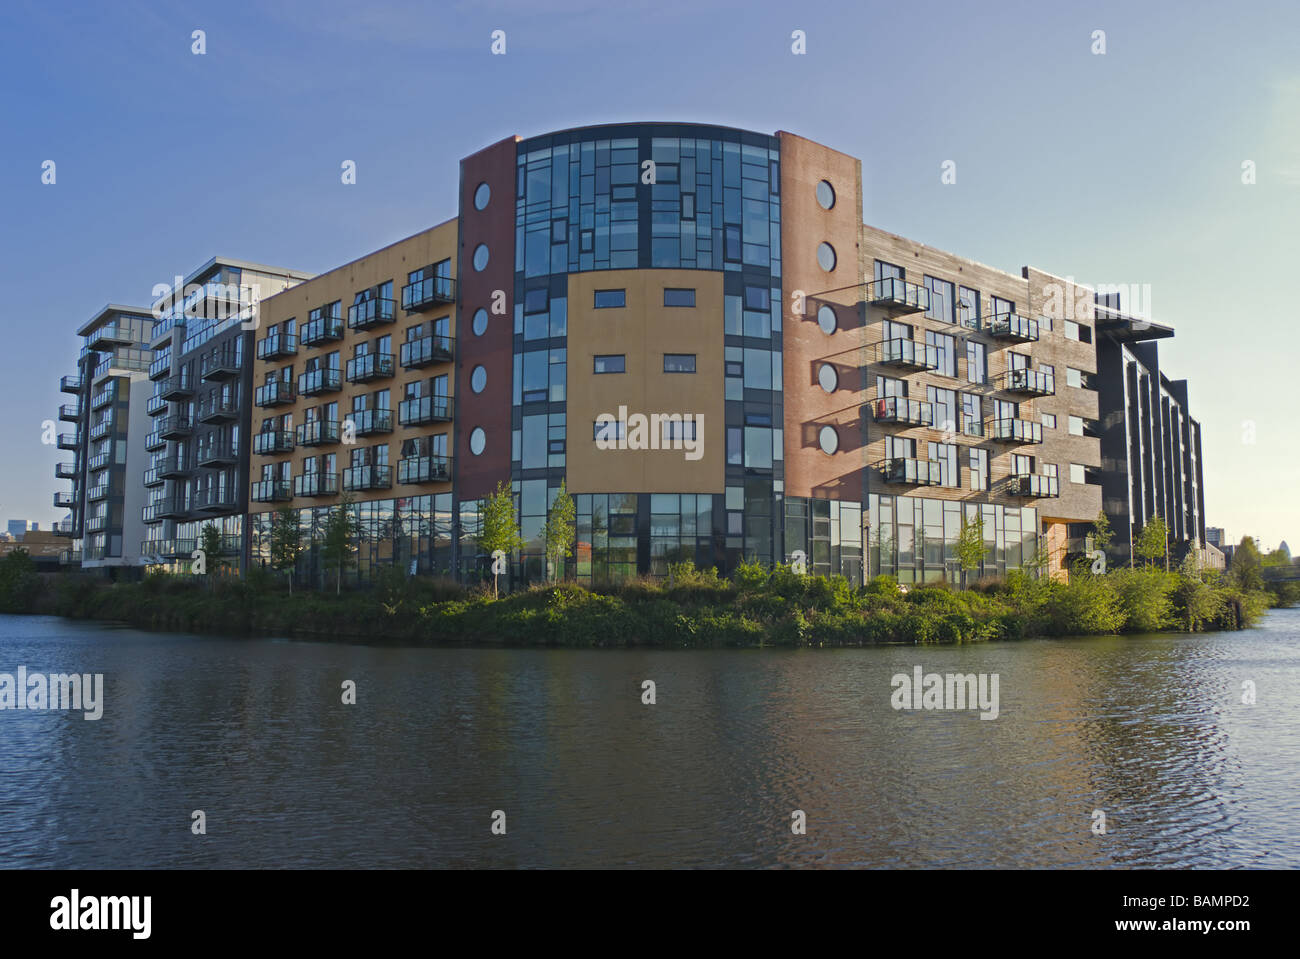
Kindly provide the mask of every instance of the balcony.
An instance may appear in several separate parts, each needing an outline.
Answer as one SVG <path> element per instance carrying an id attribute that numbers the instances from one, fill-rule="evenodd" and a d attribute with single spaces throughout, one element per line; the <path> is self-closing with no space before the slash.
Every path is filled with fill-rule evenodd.
<path id="1" fill-rule="evenodd" d="M 1001 419 L 991 422 L 990 438 L 996 441 L 1023 444 L 1041 443 L 1043 439 L 1042 424 L 1038 422 L 1019 419 Z"/>
<path id="2" fill-rule="evenodd" d="M 406 426 L 451 421 L 453 413 L 452 397 L 433 395 L 404 400 L 399 404 L 399 423 Z"/>
<path id="3" fill-rule="evenodd" d="M 235 464 L 238 459 L 238 453 L 235 447 L 229 442 L 222 441 L 202 444 L 196 449 L 196 465 L 207 468 Z"/>
<path id="4" fill-rule="evenodd" d="M 236 505 L 236 498 L 232 489 L 218 487 L 200 491 L 195 495 L 194 508 L 199 511 L 215 512 L 233 510 Z"/>
<path id="5" fill-rule="evenodd" d="M 929 308 L 929 289 L 896 277 L 890 277 L 874 281 L 868 287 L 868 302 L 873 306 L 884 309 L 891 315 L 897 315 L 924 312 Z"/>
<path id="6" fill-rule="evenodd" d="M 95 472 L 103 469 L 111 465 L 112 461 L 112 455 L 111 450 L 105 450 L 90 457 L 88 464 L 88 472 Z"/>
<path id="7" fill-rule="evenodd" d="M 879 353 L 879 363 L 901 369 L 912 370 L 931 370 L 939 368 L 938 347 L 904 338 L 897 338 L 881 342 Z"/>
<path id="8" fill-rule="evenodd" d="M 219 394 L 213 394 L 200 403 L 198 407 L 197 418 L 200 423 L 209 424 L 215 424 L 231 422 L 239 418 L 240 409 L 238 400 L 231 396 L 223 396 Z"/>
<path id="9" fill-rule="evenodd" d="M 878 398 L 870 404 L 873 412 L 873 417 L 876 422 L 916 426 L 932 426 L 934 419 L 932 404 L 896 396 Z"/>
<path id="10" fill-rule="evenodd" d="M 348 491 L 360 491 L 386 489 L 390 489 L 392 485 L 392 471 L 390 465 L 365 465 L 350 467 L 343 471 L 343 488 Z"/>
<path id="11" fill-rule="evenodd" d="M 166 412 L 168 408 L 168 403 L 161 396 L 154 394 L 149 397 L 146 403 L 146 413 L 151 417 L 160 415 Z"/>
<path id="12" fill-rule="evenodd" d="M 61 551 L 59 555 L 59 564 L 64 565 L 80 564 L 82 558 L 82 550 L 75 548 L 69 548 Z M 56 531 L 56 535 L 71 535 L 70 532 L 61 534 Z"/>
<path id="13" fill-rule="evenodd" d="M 1006 371 L 1002 379 L 1002 388 L 1005 392 L 1037 396 L 1053 395 L 1054 391 L 1054 376 L 1039 370 L 1020 369 Z"/>
<path id="14" fill-rule="evenodd" d="M 451 482 L 451 459 L 444 456 L 420 456 L 400 459 L 398 466 L 398 482 L 402 484 L 412 484 L 432 482 Z"/>
<path id="15" fill-rule="evenodd" d="M 162 440 L 185 438 L 193 432 L 194 425 L 188 414 L 181 413 L 168 416 L 158 421 L 158 425 L 155 431 Z"/>
<path id="16" fill-rule="evenodd" d="M 144 448 L 146 451 L 153 452 L 161 449 L 166 446 L 166 441 L 157 428 L 145 436 Z"/>
<path id="17" fill-rule="evenodd" d="M 359 356 L 349 360 L 346 366 L 346 379 L 351 383 L 362 383 L 381 378 L 391 377 L 394 372 L 394 357 L 387 353 L 371 353 Z"/>
<path id="18" fill-rule="evenodd" d="M 901 458 L 894 458 L 882 462 L 879 466 L 884 481 L 888 483 L 923 486 L 939 486 L 942 481 L 942 463 L 936 461 Z"/>
<path id="19" fill-rule="evenodd" d="M 409 312 L 416 312 L 431 308 L 439 304 L 450 304 L 455 302 L 455 281 L 448 277 L 431 276 L 410 284 L 404 285 L 401 290 L 402 308 Z"/>
<path id="20" fill-rule="evenodd" d="M 162 485 L 165 479 L 161 472 L 161 466 L 154 466 L 144 472 L 143 485 L 147 488 L 153 488 Z"/>
<path id="21" fill-rule="evenodd" d="M 218 381 L 227 380 L 238 376 L 240 371 L 238 358 L 234 349 L 230 347 L 221 347 L 213 350 L 204 355 L 200 361 L 200 378 L 205 381 Z"/>
<path id="22" fill-rule="evenodd" d="M 453 340 L 449 336 L 429 335 L 402 343 L 400 347 L 400 361 L 403 368 L 418 368 L 436 363 L 452 361 L 453 355 Z"/>
<path id="23" fill-rule="evenodd" d="M 186 457 L 177 453 L 173 453 L 162 459 L 156 468 L 158 476 L 163 479 L 177 479 L 187 477 L 191 471 Z"/>
<path id="24" fill-rule="evenodd" d="M 298 336 L 289 334 L 273 333 L 258 341 L 256 347 L 256 356 L 258 360 L 273 360 L 296 355 L 298 351 Z"/>
<path id="25" fill-rule="evenodd" d="M 64 479 L 76 479 L 80 475 L 76 463 L 70 463 L 62 462 L 55 465 L 55 478 Z"/>
<path id="26" fill-rule="evenodd" d="M 77 422 L 80 418 L 81 413 L 79 404 L 64 404 L 59 407 L 58 418 L 61 420 L 71 422 Z"/>
<path id="27" fill-rule="evenodd" d="M 58 434 L 56 443 L 58 448 L 62 449 L 75 451 L 80 447 L 81 437 L 80 432 L 75 433 L 70 433 Z"/>
<path id="28" fill-rule="evenodd" d="M 293 381 L 275 380 L 256 388 L 254 401 L 256 406 L 260 408 L 269 408 L 294 403 L 296 396 Z"/>
<path id="29" fill-rule="evenodd" d="M 296 431 L 297 446 L 311 447 L 339 443 L 339 425 L 338 421 L 315 420 L 299 425 Z"/>
<path id="30" fill-rule="evenodd" d="M 181 373 L 171 376 L 163 381 L 156 394 L 160 396 L 165 400 L 178 400 L 190 398 L 194 392 L 188 371 L 183 369 Z"/>
<path id="31" fill-rule="evenodd" d="M 91 441 L 96 441 L 101 439 L 108 435 L 113 430 L 113 419 L 109 417 L 92 426 L 89 431 L 89 436 Z"/>
<path id="32" fill-rule="evenodd" d="M 198 542 L 194 539 L 166 539 L 164 540 L 147 540 L 141 543 L 140 552 L 143 557 L 157 557 L 161 559 L 187 559 L 191 558 Z"/>
<path id="33" fill-rule="evenodd" d="M 189 516 L 190 510 L 184 499 L 176 497 L 166 498 L 159 503 L 147 509 L 154 509 L 155 520 L 162 519 L 183 519 Z"/>
<path id="34" fill-rule="evenodd" d="M 104 531 L 107 527 L 108 517 L 105 515 L 89 517 L 86 521 L 86 529 L 88 533 L 95 533 Z"/>
<path id="35" fill-rule="evenodd" d="M 293 431 L 287 430 L 269 430 L 254 434 L 253 443 L 253 452 L 259 455 L 272 455 L 292 452 L 295 447 Z"/>
<path id="36" fill-rule="evenodd" d="M 60 390 L 65 393 L 78 394 L 81 392 L 82 382 L 81 377 L 77 375 L 67 375 L 60 378 Z"/>
<path id="37" fill-rule="evenodd" d="M 292 488 L 289 480 L 264 480 L 252 483 L 251 487 L 250 498 L 252 502 L 261 503 L 286 502 L 292 498 Z"/>
<path id="38" fill-rule="evenodd" d="M 392 411 L 388 409 L 369 409 L 352 411 L 346 416 L 354 425 L 354 434 L 358 437 L 391 432 L 393 428 Z"/>
<path id="39" fill-rule="evenodd" d="M 1039 325 L 1036 321 L 1014 313 L 1002 313 L 987 318 L 985 328 L 991 337 L 1012 342 L 1032 342 L 1039 340 Z"/>
<path id="40" fill-rule="evenodd" d="M 341 388 L 341 370 L 324 368 L 301 373 L 298 380 L 298 392 L 303 396 L 310 396 L 322 394 L 328 392 L 338 392 Z"/>
<path id="41" fill-rule="evenodd" d="M 395 300 L 382 298 L 369 300 L 349 306 L 348 317 L 348 325 L 351 330 L 362 330 L 372 328 L 380 325 L 394 322 L 395 316 Z"/>
<path id="42" fill-rule="evenodd" d="M 1059 496 L 1059 481 L 1057 477 L 1037 474 L 1022 474 L 1012 474 L 1008 480 L 1008 491 L 1010 495 L 1026 497 L 1045 498 L 1055 498 Z"/>
<path id="43" fill-rule="evenodd" d="M 93 396 L 91 401 L 90 408 L 94 410 L 100 409 L 113 403 L 116 397 L 116 387 L 111 384 Z"/>
<path id="44" fill-rule="evenodd" d="M 91 332 L 87 337 L 86 344 L 89 349 L 100 352 L 111 352 L 115 347 L 124 346 L 130 346 L 136 342 L 136 334 L 128 324 L 120 323 L 110 323 L 99 327 Z"/>
<path id="45" fill-rule="evenodd" d="M 155 381 L 169 375 L 171 367 L 171 356 L 169 352 L 154 359 L 150 364 L 148 370 L 148 378 Z"/>
<path id="46" fill-rule="evenodd" d="M 73 493 L 69 492 L 55 492 L 53 495 L 53 504 L 56 509 L 73 509 L 76 501 Z"/>
<path id="47" fill-rule="evenodd" d="M 294 478 L 294 497 L 303 497 L 332 496 L 338 494 L 338 474 L 334 472 L 329 473 L 317 472 L 299 475 Z"/>
<path id="48" fill-rule="evenodd" d="M 341 317 L 323 317 L 304 324 L 300 337 L 300 344 L 305 347 L 312 346 L 322 343 L 337 341 L 342 339 L 344 330 L 343 322 Z"/>
<path id="49" fill-rule="evenodd" d="M 111 484 L 107 482 L 103 482 L 89 488 L 86 493 L 86 498 L 88 502 L 95 502 L 107 499 L 110 494 L 111 488 Z"/>

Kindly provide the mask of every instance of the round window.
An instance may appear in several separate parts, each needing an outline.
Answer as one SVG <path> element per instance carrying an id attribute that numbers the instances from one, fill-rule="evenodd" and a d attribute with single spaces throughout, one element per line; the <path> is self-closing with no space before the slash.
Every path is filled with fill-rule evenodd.
<path id="1" fill-rule="evenodd" d="M 823 364 L 820 368 L 818 374 L 818 380 L 821 387 L 826 393 L 832 393 L 837 389 L 838 383 L 838 376 L 834 367 L 829 364 Z"/>
<path id="2" fill-rule="evenodd" d="M 835 268 L 836 264 L 836 254 L 834 248 L 828 243 L 824 242 L 819 245 L 817 252 L 818 263 L 824 271 L 829 272 Z M 476 253 L 476 267 L 477 265 L 477 251 Z"/>
<path id="3" fill-rule="evenodd" d="M 471 387 L 474 393 L 481 393 L 486 385 L 487 375 L 485 367 L 479 365 L 474 368 L 471 375 Z"/>
<path id="4" fill-rule="evenodd" d="M 818 325 L 825 334 L 830 335 L 836 331 L 837 327 L 837 317 L 834 309 L 828 305 L 823 305 L 818 308 L 817 317 Z"/>
<path id="5" fill-rule="evenodd" d="M 476 336 L 481 336 L 486 332 L 488 323 L 488 316 L 487 311 L 483 308 L 479 308 L 474 314 L 472 322 L 472 327 L 473 331 Z"/>
<path id="6" fill-rule="evenodd" d="M 816 191 L 816 197 L 819 204 L 824 210 L 830 210 L 834 205 L 836 197 L 835 192 L 831 184 L 827 180 L 822 180 L 817 184 Z"/>
<path id="7" fill-rule="evenodd" d="M 475 249 L 473 255 L 473 266 L 476 271 L 482 271 L 488 265 L 489 259 L 489 250 L 487 246 L 483 244 L 479 244 Z"/>
<path id="8" fill-rule="evenodd" d="M 484 430 L 480 427 L 475 427 L 470 434 L 469 444 L 471 453 L 476 456 L 482 454 L 486 445 L 486 435 Z"/>
<path id="9" fill-rule="evenodd" d="M 821 450 L 829 455 L 835 453 L 838 448 L 838 436 L 834 427 L 829 426 L 823 426 L 819 432 L 819 443 Z"/>
<path id="10" fill-rule="evenodd" d="M 490 200 L 491 191 L 489 186 L 486 182 L 482 182 L 477 187 L 474 194 L 474 203 L 475 209 L 481 211 L 485 209 Z M 819 188 L 819 198 L 820 196 L 820 186 Z"/>

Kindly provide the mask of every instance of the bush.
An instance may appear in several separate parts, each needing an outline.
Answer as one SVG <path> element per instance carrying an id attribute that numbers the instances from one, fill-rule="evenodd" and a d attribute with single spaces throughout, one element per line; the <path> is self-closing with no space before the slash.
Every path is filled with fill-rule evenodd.
<path id="1" fill-rule="evenodd" d="M 1150 567 L 1121 569 L 1107 575 L 1113 579 L 1127 630 L 1135 632 L 1153 632 L 1166 629 L 1176 625 L 1171 597 L 1175 586 L 1175 576 L 1160 569 Z"/>
<path id="2" fill-rule="evenodd" d="M 31 612 L 44 586 L 34 562 L 26 550 L 19 548 L 10 552 L 0 559 L 0 612 L 9 613 L 24 613 Z"/>

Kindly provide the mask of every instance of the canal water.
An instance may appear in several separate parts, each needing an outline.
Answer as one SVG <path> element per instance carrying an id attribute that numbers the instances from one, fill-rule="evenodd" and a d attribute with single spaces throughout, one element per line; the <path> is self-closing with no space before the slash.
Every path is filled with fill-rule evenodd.
<path id="1" fill-rule="evenodd" d="M 27 867 L 1290 867 L 1300 866 L 1300 610 L 1280 610 L 1245 633 L 1042 640 L 961 647 L 719 651 L 427 650 L 151 633 L 44 617 L 0 616 L 0 674 L 102 673 L 103 718 L 62 711 L 0 710 L 0 868 Z M 892 676 L 926 673 L 998 676 L 998 716 L 986 721 L 976 709 L 894 709 Z M 206 835 L 191 831 L 194 811 L 203 810 Z M 791 831 L 796 810 L 806 818 L 806 834 Z M 355 683 L 355 705 L 342 702 L 347 681 Z"/>

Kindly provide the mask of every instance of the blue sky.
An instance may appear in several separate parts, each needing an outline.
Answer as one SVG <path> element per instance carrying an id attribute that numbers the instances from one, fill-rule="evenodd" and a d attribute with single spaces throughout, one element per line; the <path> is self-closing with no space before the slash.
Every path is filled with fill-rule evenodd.
<path id="1" fill-rule="evenodd" d="M 459 158 L 505 136 L 618 120 L 696 121 L 798 133 L 863 159 L 866 222 L 1010 271 L 1027 264 L 1083 282 L 1150 285 L 1152 316 L 1178 330 L 1160 349 L 1169 375 L 1189 378 L 1193 411 L 1204 427 L 1207 520 L 1230 533 L 1300 546 L 1300 461 L 1292 364 L 1299 353 L 1291 290 L 1300 199 L 1300 5 L 1293 3 L 805 3 L 557 0 L 481 2 L 62 3 L 10 1 L 0 45 L 0 265 L 7 350 L 0 361 L 5 416 L 0 417 L 0 518 L 55 519 L 53 465 L 69 455 L 41 443 L 41 422 L 56 415 L 58 377 L 75 369 L 76 328 L 107 302 L 147 303 L 151 287 L 218 254 L 320 272 L 454 215 Z M 490 55 L 490 33 L 506 31 L 507 55 Z M 357 185 L 339 183 L 343 160 L 357 162 Z M 807 33 L 807 55 L 789 51 L 795 29 Z M 57 184 L 40 183 L 44 160 L 57 163 Z M 957 184 L 939 182 L 945 159 L 957 164 Z M 206 31 L 206 55 L 190 53 L 195 29 Z M 1106 54 L 1092 54 L 1094 30 L 1106 31 Z M 1246 159 L 1256 166 L 1256 184 L 1241 183 Z"/>

